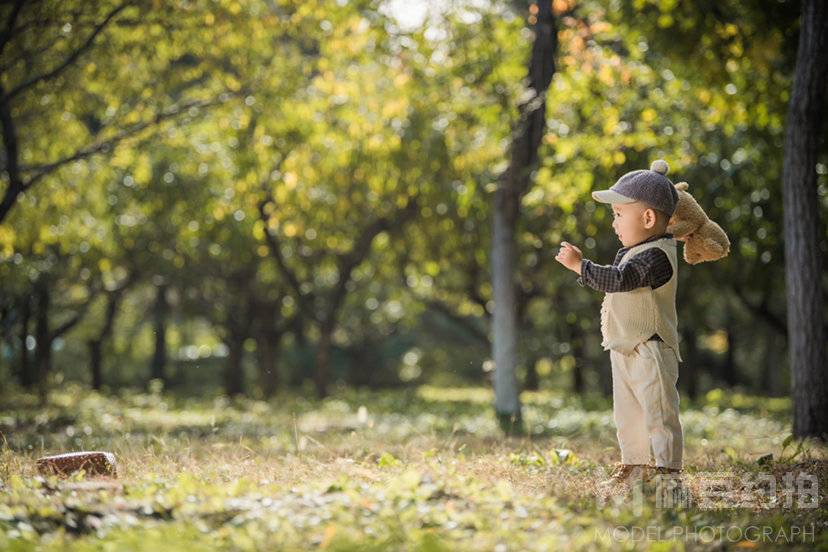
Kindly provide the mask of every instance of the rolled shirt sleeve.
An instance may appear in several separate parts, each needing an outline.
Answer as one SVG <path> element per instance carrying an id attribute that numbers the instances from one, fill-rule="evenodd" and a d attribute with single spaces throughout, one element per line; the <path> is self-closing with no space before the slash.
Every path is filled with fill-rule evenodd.
<path id="1" fill-rule="evenodd" d="M 577 283 L 606 293 L 623 292 L 645 286 L 650 286 L 654 289 L 666 283 L 672 277 L 673 269 L 665 252 L 658 248 L 650 248 L 632 257 L 619 265 L 601 265 L 586 259 L 581 260 L 581 275 L 577 278 Z"/>

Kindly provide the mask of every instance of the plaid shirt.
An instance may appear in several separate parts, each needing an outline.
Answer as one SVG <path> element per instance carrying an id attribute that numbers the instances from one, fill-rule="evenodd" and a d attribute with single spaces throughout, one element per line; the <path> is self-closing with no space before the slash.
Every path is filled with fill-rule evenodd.
<path id="1" fill-rule="evenodd" d="M 619 264 L 622 257 L 632 246 L 619 248 L 612 265 L 599 265 L 587 259 L 582 259 L 581 266 L 581 274 L 577 279 L 577 283 L 582 286 L 588 286 L 596 290 L 608 293 L 629 291 L 640 287 L 649 286 L 655 289 L 668 282 L 672 276 L 673 270 L 666 253 L 658 248 L 651 248 L 635 255 L 622 264 Z M 645 240 L 636 245 L 664 238 L 673 238 L 672 234 L 666 233 Z M 656 334 L 651 339 L 661 339 Z"/>

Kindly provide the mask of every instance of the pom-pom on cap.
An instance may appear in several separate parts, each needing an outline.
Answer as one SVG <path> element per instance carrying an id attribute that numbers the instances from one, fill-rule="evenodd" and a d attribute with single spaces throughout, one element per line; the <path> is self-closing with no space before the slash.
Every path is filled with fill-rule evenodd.
<path id="1" fill-rule="evenodd" d="M 659 159 L 654 161 L 651 165 L 650 170 L 658 173 L 664 175 L 668 174 L 669 168 L 668 164 L 665 160 Z"/>

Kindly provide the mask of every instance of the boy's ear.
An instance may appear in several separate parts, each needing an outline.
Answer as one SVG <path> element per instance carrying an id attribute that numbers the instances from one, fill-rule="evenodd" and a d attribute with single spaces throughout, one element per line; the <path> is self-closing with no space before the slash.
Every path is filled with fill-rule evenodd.
<path id="1" fill-rule="evenodd" d="M 649 229 L 655 227 L 658 220 L 658 216 L 655 209 L 649 207 L 644 210 L 642 214 L 644 221 L 645 228 Z"/>

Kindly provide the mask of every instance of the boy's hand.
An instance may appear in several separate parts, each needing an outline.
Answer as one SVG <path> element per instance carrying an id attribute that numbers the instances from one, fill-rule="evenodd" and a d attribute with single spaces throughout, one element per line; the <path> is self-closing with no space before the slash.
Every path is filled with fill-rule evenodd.
<path id="1" fill-rule="evenodd" d="M 583 256 L 581 250 L 577 247 L 565 241 L 561 241 L 561 248 L 555 258 L 559 262 L 567 268 L 579 274 Z"/>

